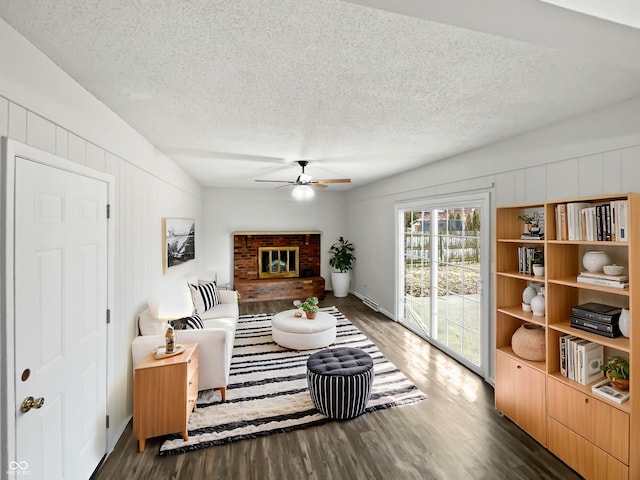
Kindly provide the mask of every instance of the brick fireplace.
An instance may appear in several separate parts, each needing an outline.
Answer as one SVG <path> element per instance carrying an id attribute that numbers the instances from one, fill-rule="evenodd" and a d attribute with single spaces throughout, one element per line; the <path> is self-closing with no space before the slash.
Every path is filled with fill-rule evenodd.
<path id="1" fill-rule="evenodd" d="M 272 232 L 256 231 L 239 231 L 233 233 L 234 257 L 234 288 L 240 293 L 242 302 L 289 299 L 303 299 L 310 296 L 325 297 L 325 280 L 320 275 L 320 245 L 321 231 L 276 231 Z M 270 276 L 264 274 L 273 265 L 273 273 L 279 269 L 272 262 L 278 262 L 278 255 L 269 257 L 270 263 L 265 264 L 265 256 L 260 259 L 259 254 L 260 249 L 265 250 L 288 252 L 295 250 L 297 254 L 298 269 L 296 277 L 274 275 Z M 263 275 L 270 278 L 260 278 L 262 269 Z"/>

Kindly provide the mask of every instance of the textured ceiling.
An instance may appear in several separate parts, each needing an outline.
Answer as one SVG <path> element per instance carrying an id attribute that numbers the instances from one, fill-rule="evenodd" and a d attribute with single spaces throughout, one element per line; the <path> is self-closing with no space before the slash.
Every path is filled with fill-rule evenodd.
<path id="1" fill-rule="evenodd" d="M 640 95 L 640 67 L 636 64 L 613 63 L 573 49 L 554 48 L 547 39 L 539 43 L 471 29 L 479 20 L 458 14 L 456 26 L 428 20 L 428 12 L 414 16 L 370 8 L 365 3 L 383 6 L 384 1 L 292 0 L 182 0 L 0 0 L 0 16 L 38 47 L 60 67 L 205 186 L 273 188 L 271 184 L 254 184 L 256 178 L 294 180 L 300 168 L 292 162 L 298 159 L 312 160 L 306 171 L 316 178 L 351 177 L 352 185 L 331 185 L 332 190 L 351 188 L 618 101 Z M 533 34 L 545 38 L 544 25 L 504 17 L 503 22 L 539 30 Z M 568 11 L 530 0 L 509 0 L 533 8 L 543 4 L 547 15 Z M 588 24 L 593 28 L 609 26 L 601 20 Z M 475 0 L 453 0 L 460 7 Z M 623 34 L 640 35 L 640 30 L 628 29 Z M 485 14 L 495 22 L 494 13 Z"/>

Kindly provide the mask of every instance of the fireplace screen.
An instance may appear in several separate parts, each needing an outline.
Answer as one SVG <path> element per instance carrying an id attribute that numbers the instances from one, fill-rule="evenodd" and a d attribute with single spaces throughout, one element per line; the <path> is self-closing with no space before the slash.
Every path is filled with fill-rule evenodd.
<path id="1" fill-rule="evenodd" d="M 299 247 L 260 247 L 258 255 L 259 269 L 259 278 L 299 277 Z"/>

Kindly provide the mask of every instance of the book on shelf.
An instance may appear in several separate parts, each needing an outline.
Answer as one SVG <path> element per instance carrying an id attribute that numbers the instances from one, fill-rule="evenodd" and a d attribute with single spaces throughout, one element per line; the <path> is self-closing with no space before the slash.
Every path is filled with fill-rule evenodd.
<path id="1" fill-rule="evenodd" d="M 585 319 L 611 323 L 615 322 L 619 319 L 622 309 L 622 308 L 610 305 L 594 302 L 589 302 L 578 305 L 571 308 L 571 315 Z"/>
<path id="2" fill-rule="evenodd" d="M 628 241 L 627 225 L 628 221 L 628 200 L 614 200 L 601 203 L 576 202 L 555 205 L 555 221 L 556 240 L 619 241 Z"/>
<path id="3" fill-rule="evenodd" d="M 577 282 L 582 283 L 604 286 L 615 288 L 624 289 L 629 286 L 629 281 L 622 281 L 611 279 L 597 278 L 588 276 L 578 275 L 577 278 Z"/>
<path id="4" fill-rule="evenodd" d="M 560 373 L 564 376 L 581 384 L 586 385 L 602 377 L 604 373 L 600 370 L 600 366 L 604 361 L 604 347 L 597 343 L 582 339 L 573 335 L 565 335 L 559 338 L 560 344 Z"/>
<path id="5" fill-rule="evenodd" d="M 609 275 L 599 272 L 595 272 L 581 271 L 579 276 L 585 277 L 601 279 L 608 280 L 612 280 L 622 282 L 628 282 L 629 278 L 627 274 L 619 275 Z"/>
<path id="6" fill-rule="evenodd" d="M 518 249 L 518 269 L 519 273 L 526 274 L 533 274 L 533 263 L 537 253 L 542 254 L 542 250 L 533 247 L 520 246 Z"/>
<path id="7" fill-rule="evenodd" d="M 618 328 L 618 331 L 613 333 L 609 333 L 599 330 L 594 329 L 590 327 L 585 326 L 578 324 L 571 323 L 570 326 L 577 329 L 598 335 L 610 338 L 615 338 L 621 335 L 621 334 Z"/>
<path id="8" fill-rule="evenodd" d="M 544 233 L 538 234 L 526 233 L 528 234 L 522 234 L 520 238 L 520 239 L 525 240 L 543 240 L 544 238 Z"/>
<path id="9" fill-rule="evenodd" d="M 608 334 L 621 334 L 617 321 L 614 323 L 600 322 L 593 320 L 584 319 L 579 317 L 571 316 L 570 321 L 571 325 L 579 328 L 584 327 L 588 328 L 593 332 L 602 332 Z"/>
<path id="10" fill-rule="evenodd" d="M 614 389 L 609 380 L 608 379 L 597 383 L 592 386 L 592 393 L 599 395 L 607 399 L 616 403 L 621 404 L 629 399 L 630 395 L 629 391 L 621 391 Z"/>

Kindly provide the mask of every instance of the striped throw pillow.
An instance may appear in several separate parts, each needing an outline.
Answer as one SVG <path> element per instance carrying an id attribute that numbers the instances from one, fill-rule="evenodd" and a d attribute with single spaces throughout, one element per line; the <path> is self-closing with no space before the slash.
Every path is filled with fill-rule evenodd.
<path id="1" fill-rule="evenodd" d="M 198 314 L 194 314 L 193 316 L 181 318 L 181 319 L 171 321 L 170 323 L 175 330 L 201 329 L 205 328 L 203 322 L 201 318 Z"/>
<path id="2" fill-rule="evenodd" d="M 215 283 L 211 282 L 206 284 L 198 285 L 189 284 L 196 314 L 201 314 L 220 303 L 219 295 Z"/>

